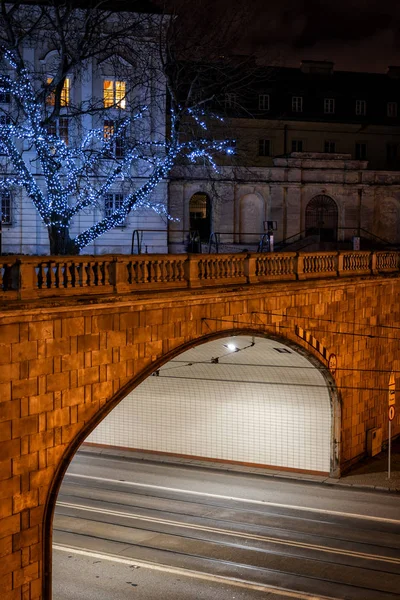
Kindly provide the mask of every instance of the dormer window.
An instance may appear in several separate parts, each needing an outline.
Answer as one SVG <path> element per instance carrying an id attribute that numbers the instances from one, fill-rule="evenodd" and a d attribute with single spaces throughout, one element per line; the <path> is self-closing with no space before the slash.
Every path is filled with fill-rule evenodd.
<path id="1" fill-rule="evenodd" d="M 113 108 L 126 109 L 126 81 L 113 80 L 109 79 L 103 81 L 103 100 L 105 108 Z"/>
<path id="2" fill-rule="evenodd" d="M 70 104 L 70 79 L 66 78 L 64 81 L 63 87 L 61 91 L 60 102 L 60 106 L 65 107 Z M 55 93 L 53 90 L 47 97 L 46 102 L 49 106 L 55 106 Z M 51 85 L 53 78 L 48 76 L 47 81 L 47 85 Z"/>
<path id="3" fill-rule="evenodd" d="M 356 100 L 355 110 L 355 114 L 358 116 L 365 116 L 366 114 L 366 101 L 364 100 Z"/>
<path id="4" fill-rule="evenodd" d="M 303 97 L 299 96 L 293 96 L 292 99 L 292 111 L 295 112 L 302 112 L 303 110 Z"/>
<path id="5" fill-rule="evenodd" d="M 388 102 L 387 105 L 387 116 L 393 118 L 397 117 L 398 111 L 398 107 L 397 102 Z"/>
<path id="6" fill-rule="evenodd" d="M 269 94 L 259 94 L 258 99 L 258 106 L 259 110 L 264 110 L 268 111 L 270 108 L 270 98 Z"/>
<path id="7" fill-rule="evenodd" d="M 324 114 L 334 114 L 335 112 L 335 99 L 331 98 L 325 98 L 324 101 Z"/>
<path id="8" fill-rule="evenodd" d="M 237 107 L 237 102 L 238 98 L 236 93 L 226 93 L 224 97 L 224 100 L 225 108 L 233 108 Z"/>

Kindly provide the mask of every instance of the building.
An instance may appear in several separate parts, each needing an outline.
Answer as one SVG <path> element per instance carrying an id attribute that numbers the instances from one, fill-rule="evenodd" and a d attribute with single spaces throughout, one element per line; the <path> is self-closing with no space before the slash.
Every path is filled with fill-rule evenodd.
<path id="1" fill-rule="evenodd" d="M 165 101 L 165 83 L 161 73 L 157 51 L 158 37 L 162 27 L 161 18 L 154 7 L 145 0 L 135 3 L 135 13 L 122 2 L 114 4 L 110 10 L 105 4 L 83 16 L 81 9 L 69 12 L 65 7 L 47 6 L 43 10 L 36 6 L 19 5 L 13 14 L 10 24 L 23 27 L 33 23 L 28 39 L 20 42 L 16 56 L 20 63 L 18 67 L 13 67 L 14 51 L 3 48 L 0 64 L 0 147 L 1 253 L 6 254 L 49 254 L 48 214 L 56 211 L 58 216 L 49 218 L 51 223 L 68 229 L 72 239 L 80 232 L 89 231 L 99 220 L 109 218 L 122 207 L 125 198 L 147 181 L 152 168 L 147 159 L 150 145 L 165 141 L 166 124 Z M 86 253 L 130 252 L 133 232 L 144 225 L 155 232 L 147 243 L 149 252 L 167 252 L 166 224 L 161 215 L 145 206 L 137 211 L 133 211 L 125 218 L 115 218 L 114 227 L 84 247 Z M 167 183 L 162 177 L 152 194 L 152 204 L 162 207 L 167 204 Z M 64 9 L 66 15 L 59 25 L 53 13 Z M 126 157 L 133 148 L 139 157 L 128 164 Z M 79 209 L 61 223 L 61 216 L 79 205 Z M 64 33 L 68 50 L 63 54 L 61 39 Z M 3 15 L 0 25 L 8 18 Z"/>
<path id="2" fill-rule="evenodd" d="M 279 68 L 261 71 L 254 78 L 254 86 L 220 97 L 218 105 L 226 111 L 226 127 L 236 141 L 236 156 L 230 160 L 225 158 L 219 175 L 213 176 L 202 167 L 174 169 L 170 179 L 169 190 L 170 213 L 180 222 L 170 224 L 169 248 L 173 252 L 188 246 L 187 234 L 177 233 L 177 229 L 197 231 L 205 249 L 211 233 L 221 234 L 212 237 L 212 242 L 220 240 L 220 250 L 256 249 L 268 228 L 267 221 L 276 221 L 275 242 L 280 248 L 312 250 L 333 247 L 351 248 L 353 237 L 361 237 L 361 247 L 384 247 L 400 243 L 399 209 L 400 157 L 399 67 L 389 67 L 387 74 L 335 72 L 331 62 L 303 61 L 299 69 Z"/>

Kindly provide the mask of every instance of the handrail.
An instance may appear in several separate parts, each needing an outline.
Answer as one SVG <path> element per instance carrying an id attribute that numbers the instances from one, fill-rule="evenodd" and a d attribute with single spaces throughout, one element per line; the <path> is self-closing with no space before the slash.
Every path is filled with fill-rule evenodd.
<path id="1" fill-rule="evenodd" d="M 378 275 L 388 273 L 400 273 L 400 251 L 355 251 L 295 252 L 216 254 L 109 255 L 93 256 L 29 256 L 7 256 L 0 259 L 0 297 L 7 301 L 14 299 L 21 299 L 133 292 L 171 288 L 189 288 L 209 286 L 262 283 L 272 281 L 302 280 L 315 278 Z"/>

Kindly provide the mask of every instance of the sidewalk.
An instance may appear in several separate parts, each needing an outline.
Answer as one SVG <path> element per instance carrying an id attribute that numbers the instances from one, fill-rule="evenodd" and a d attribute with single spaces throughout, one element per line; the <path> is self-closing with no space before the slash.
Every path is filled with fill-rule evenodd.
<path id="1" fill-rule="evenodd" d="M 347 486 L 364 489 L 373 489 L 381 491 L 400 492 L 400 437 L 392 443 L 391 466 L 391 478 L 388 480 L 388 460 L 387 449 L 374 457 L 367 457 L 350 470 L 347 474 L 338 479 L 322 476 L 270 469 L 227 464 L 222 465 L 217 462 L 205 461 L 132 451 L 86 445 L 81 446 L 79 452 L 109 456 L 117 456 L 129 460 L 142 460 L 148 462 L 170 464 L 178 464 L 218 470 L 222 468 L 226 471 L 252 473 L 280 479 L 282 478 L 320 483 L 327 485 L 334 485 Z"/>
<path id="2" fill-rule="evenodd" d="M 345 485 L 370 488 L 400 492 L 400 437 L 392 443 L 391 462 L 391 477 L 388 481 L 388 453 L 387 449 L 376 456 L 366 458 L 345 475 L 336 481 L 341 485 Z"/>

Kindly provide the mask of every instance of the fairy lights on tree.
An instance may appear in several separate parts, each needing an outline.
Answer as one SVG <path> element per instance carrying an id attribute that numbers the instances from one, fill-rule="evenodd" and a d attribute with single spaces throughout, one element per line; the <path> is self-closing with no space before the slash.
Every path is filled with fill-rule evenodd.
<path id="1" fill-rule="evenodd" d="M 208 133 L 204 108 L 182 104 L 173 98 L 167 134 L 150 135 L 145 121 L 151 118 L 152 106 L 130 106 L 134 85 L 128 80 L 123 101 L 105 109 L 103 98 L 94 98 L 89 102 L 66 106 L 65 82 L 75 81 L 67 91 L 73 97 L 79 84 L 82 71 L 97 63 L 102 56 L 116 52 L 123 38 L 126 57 L 130 46 L 126 39 L 131 33 L 125 18 L 110 12 L 108 18 L 101 10 L 77 11 L 67 3 L 59 7 L 18 7 L 20 23 L 25 21 L 25 34 L 17 28 L 16 12 L 7 7 L 0 20 L 21 37 L 10 40 L 0 35 L 0 98 L 7 98 L 7 105 L 0 105 L 0 163 L 3 173 L 0 190 L 23 189 L 34 205 L 49 234 L 50 254 L 77 254 L 97 238 L 124 222 L 129 213 L 140 208 L 149 208 L 169 219 L 167 206 L 154 200 L 154 190 L 167 176 L 176 162 L 183 158 L 194 163 L 201 158 L 216 169 L 214 158 L 217 153 L 232 153 L 232 141 L 215 141 Z M 26 29 L 34 22 L 33 40 L 44 48 L 56 50 L 56 58 L 53 77 L 38 72 L 34 62 L 26 60 L 27 49 L 35 46 L 26 34 Z M 122 191 L 124 199 L 110 212 L 104 213 L 104 200 L 107 194 Z M 100 215 L 92 225 L 72 235 L 78 217 L 83 214 Z M 103 24 L 101 37 L 88 32 L 87 23 L 91 19 L 93 29 L 98 19 Z M 74 27 L 73 43 L 66 45 L 66 33 Z M 108 21 L 113 25 L 108 40 L 103 27 Z M 138 46 L 131 42 L 136 65 L 138 61 Z M 48 35 L 44 44 L 38 38 L 42 31 Z M 194 124 L 191 128 L 186 127 L 189 120 Z M 79 29 L 80 21 L 86 25 Z M 188 136 L 189 129 L 195 136 Z"/>

